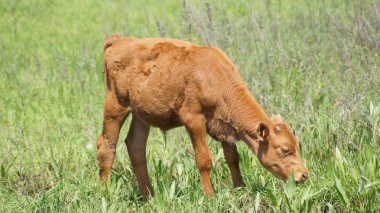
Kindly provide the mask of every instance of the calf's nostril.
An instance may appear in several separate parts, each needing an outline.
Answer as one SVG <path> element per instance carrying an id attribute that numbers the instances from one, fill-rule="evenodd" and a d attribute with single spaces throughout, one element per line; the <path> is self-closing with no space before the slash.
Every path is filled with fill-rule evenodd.
<path id="1" fill-rule="evenodd" d="M 305 180 L 309 177 L 305 174 L 302 174 L 302 178 Z"/>

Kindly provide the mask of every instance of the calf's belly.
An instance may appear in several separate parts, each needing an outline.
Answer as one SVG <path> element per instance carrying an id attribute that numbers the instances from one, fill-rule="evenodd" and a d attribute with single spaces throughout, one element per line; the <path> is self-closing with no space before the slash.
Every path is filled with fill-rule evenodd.
<path id="1" fill-rule="evenodd" d="M 175 113 L 159 114 L 150 112 L 143 109 L 136 109 L 132 108 L 133 114 L 137 115 L 140 119 L 144 121 L 148 124 L 159 128 L 163 130 L 168 130 L 182 125 L 179 120 L 177 115 L 173 114 Z"/>
<path id="2" fill-rule="evenodd" d="M 153 126 L 161 128 L 163 130 L 167 130 L 181 125 L 180 121 L 177 115 L 176 110 L 171 107 L 170 103 L 164 95 L 154 95 L 148 91 L 143 92 L 141 90 L 140 93 L 133 97 L 132 95 L 130 106 L 132 108 L 132 112 L 137 115 L 140 119 Z M 148 95 L 144 93 L 150 93 Z M 154 93 L 158 94 L 159 92 Z"/>

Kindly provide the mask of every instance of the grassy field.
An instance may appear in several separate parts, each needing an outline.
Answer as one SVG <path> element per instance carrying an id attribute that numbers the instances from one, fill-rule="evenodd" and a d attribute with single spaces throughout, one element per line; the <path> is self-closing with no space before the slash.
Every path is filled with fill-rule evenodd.
<path id="1" fill-rule="evenodd" d="M 152 0 L 132 1 L 102 1 L 28 0 L 12 1 L 0 0 L 0 212 L 107 212 L 124 211 L 177 212 L 199 211 L 223 212 L 230 211 L 267 212 L 380 212 L 380 1 L 319 0 L 301 1 L 284 0 L 248 1 L 237 0 L 219 1 L 156 1 Z M 167 143 L 160 129 L 152 128 L 148 141 L 148 169 L 156 194 L 149 202 L 142 203 L 124 142 L 129 124 L 128 120 L 122 131 L 108 191 L 102 191 L 99 183 L 95 141 L 101 131 L 104 84 L 102 73 L 102 47 L 105 37 L 114 33 L 137 37 L 172 37 L 223 48 L 238 67 L 248 87 L 269 115 L 280 113 L 292 127 L 301 144 L 304 159 L 310 172 L 310 179 L 303 185 L 285 184 L 263 169 L 254 155 L 243 142 L 238 144 L 242 171 L 246 184 L 245 188 L 233 189 L 230 175 L 219 143 L 209 138 L 209 145 L 213 154 L 212 182 L 216 196 L 210 200 L 201 191 L 200 176 L 196 168 L 190 140 L 183 127 L 167 132 Z"/>

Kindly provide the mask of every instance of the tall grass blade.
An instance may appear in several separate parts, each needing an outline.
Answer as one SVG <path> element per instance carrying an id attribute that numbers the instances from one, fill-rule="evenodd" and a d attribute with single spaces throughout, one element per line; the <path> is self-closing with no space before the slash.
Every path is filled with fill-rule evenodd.
<path id="1" fill-rule="evenodd" d="M 344 189 L 341 184 L 341 182 L 336 176 L 335 178 L 335 186 L 337 190 L 340 200 L 346 205 L 348 206 L 350 205 L 348 197 Z"/>

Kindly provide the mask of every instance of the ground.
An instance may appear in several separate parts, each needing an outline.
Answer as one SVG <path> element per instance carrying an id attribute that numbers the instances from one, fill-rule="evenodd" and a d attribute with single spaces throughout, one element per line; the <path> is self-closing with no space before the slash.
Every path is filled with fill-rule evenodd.
<path id="1" fill-rule="evenodd" d="M 379 128 L 380 106 L 380 2 L 375 0 L 353 1 L 344 0 L 326 1 L 237 1 L 156 1 L 152 0 L 134 1 L 98 1 L 30 0 L 12 1 L 0 0 L 0 212 L 79 212 L 150 211 L 168 212 L 185 211 L 256 211 L 319 212 L 323 211 L 352 212 L 380 212 L 380 132 Z M 218 46 L 226 52 L 239 69 L 247 86 L 269 115 L 281 114 L 292 127 L 301 145 L 303 158 L 310 172 L 309 180 L 305 184 L 283 183 L 261 167 L 253 153 L 243 143 L 239 143 L 240 162 L 246 186 L 233 190 L 230 176 L 220 144 L 209 137 L 208 141 L 214 158 L 212 177 L 215 197 L 209 200 L 202 191 L 190 141 L 183 127 L 167 132 L 166 139 L 160 130 L 152 128 L 148 141 L 148 168 L 156 194 L 149 202 L 142 203 L 124 142 L 130 119 L 123 128 L 117 150 L 117 156 L 108 190 L 102 190 L 99 184 L 95 142 L 101 130 L 104 89 L 102 57 L 102 48 L 105 37 L 118 32 L 124 36 L 147 37 L 171 37 L 211 46 Z"/>

